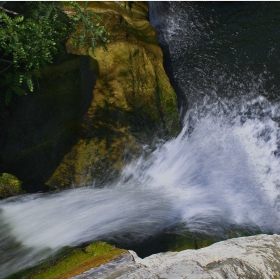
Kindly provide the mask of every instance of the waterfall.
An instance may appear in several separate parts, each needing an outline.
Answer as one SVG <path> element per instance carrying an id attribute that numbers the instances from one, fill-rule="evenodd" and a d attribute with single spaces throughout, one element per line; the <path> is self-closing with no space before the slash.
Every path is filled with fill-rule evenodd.
<path id="1" fill-rule="evenodd" d="M 165 142 L 155 138 L 156 149 L 146 146 L 141 157 L 124 168 L 120 179 L 101 189 L 94 185 L 76 189 L 44 194 L 28 194 L 0 201 L 0 249 L 2 257 L 0 261 L 0 278 L 19 269 L 36 263 L 65 245 L 75 246 L 89 241 L 111 239 L 129 243 L 138 242 L 164 231 L 187 230 L 193 234 L 204 234 L 208 236 L 223 236 L 233 228 L 247 229 L 255 232 L 280 233 L 280 134 L 279 123 L 280 119 L 279 86 L 277 80 L 278 71 L 273 63 L 278 57 L 273 48 L 279 30 L 275 20 L 280 6 L 276 3 L 232 3 L 150 2 L 150 20 L 158 30 L 161 44 L 168 56 L 174 85 L 186 97 L 188 105 L 182 118 L 183 129 L 177 137 Z M 255 31 L 266 38 L 266 42 L 256 42 Z M 256 22 L 246 20 L 249 14 Z M 272 28 L 264 34 L 263 28 Z M 249 45 L 253 45 L 253 51 L 249 52 Z"/>

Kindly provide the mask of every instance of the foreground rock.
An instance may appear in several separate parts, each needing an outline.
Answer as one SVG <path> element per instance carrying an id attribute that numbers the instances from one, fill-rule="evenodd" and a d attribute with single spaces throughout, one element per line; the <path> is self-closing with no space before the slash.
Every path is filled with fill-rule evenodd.
<path id="1" fill-rule="evenodd" d="M 197 250 L 187 250 L 179 252 L 171 252 L 156 254 L 141 260 L 134 252 L 130 251 L 131 255 L 126 254 L 108 263 L 87 271 L 74 278 L 125 278 L 129 279 L 142 278 L 189 278 L 193 279 L 220 278 L 280 278 L 280 235 L 263 235 L 256 236 L 236 238 L 225 241 L 219 242 L 208 247 Z"/>

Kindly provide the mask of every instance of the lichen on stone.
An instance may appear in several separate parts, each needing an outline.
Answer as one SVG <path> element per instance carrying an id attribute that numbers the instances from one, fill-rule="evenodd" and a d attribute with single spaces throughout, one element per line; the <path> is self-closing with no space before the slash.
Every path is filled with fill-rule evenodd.
<path id="1" fill-rule="evenodd" d="M 24 192 L 21 187 L 22 182 L 15 176 L 11 174 L 6 173 L 2 173 L 1 175 L 0 173 L 0 199 L 2 198 L 6 198 L 12 196 L 24 193 Z"/>
<path id="2" fill-rule="evenodd" d="M 167 139 L 177 134 L 180 130 L 176 96 L 163 67 L 163 55 L 158 43 L 157 33 L 148 20 L 148 5 L 143 2 L 106 2 L 90 1 L 87 8 L 100 16 L 111 36 L 105 52 L 101 45 L 94 48 L 74 49 L 69 39 L 66 45 L 69 53 L 56 64 L 41 70 L 41 78 L 35 86 L 34 92 L 24 97 L 18 96 L 18 102 L 14 103 L 13 114 L 0 124 L 0 128 L 2 132 L 0 158 L 2 169 L 19 176 L 24 182 L 24 188 L 29 192 L 68 188 L 73 186 L 80 187 L 94 182 L 100 185 L 116 178 L 124 165 L 141 154 L 143 145 L 149 144 L 155 135 Z M 69 15 L 72 13 L 70 5 L 64 3 Z"/>
<path id="3" fill-rule="evenodd" d="M 51 177 L 46 184 L 52 188 L 64 188 L 70 185 L 79 186 L 90 184 L 95 180 L 99 185 L 116 177 L 126 160 L 139 156 L 141 152 L 141 144 L 138 139 L 145 139 L 141 135 L 154 133 L 155 129 L 167 138 L 176 135 L 180 129 L 176 95 L 163 68 L 163 55 L 158 43 L 157 33 L 148 20 L 148 8 L 146 4 L 141 2 L 108 2 L 89 2 L 87 9 L 89 9 L 101 17 L 110 35 L 110 43 L 106 44 L 107 52 L 100 45 L 94 49 L 74 50 L 69 40 L 67 44 L 68 52 L 79 55 L 88 55 L 90 59 L 90 69 L 96 73 L 97 77 L 92 94 L 92 100 L 82 122 L 82 136 L 65 156 Z"/>

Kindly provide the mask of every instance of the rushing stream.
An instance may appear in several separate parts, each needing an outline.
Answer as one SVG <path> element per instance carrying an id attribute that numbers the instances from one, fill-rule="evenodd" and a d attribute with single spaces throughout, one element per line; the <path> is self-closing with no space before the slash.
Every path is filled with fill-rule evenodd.
<path id="1" fill-rule="evenodd" d="M 194 235 L 223 236 L 233 229 L 240 228 L 254 232 L 280 233 L 280 99 L 279 88 L 280 74 L 278 44 L 280 40 L 280 4 L 276 2 L 230 2 L 226 3 L 204 2 L 198 3 L 192 2 L 150 3 L 150 21 L 159 31 L 160 41 L 166 53 L 169 74 L 176 90 L 180 94 L 185 113 L 182 117 L 183 129 L 178 137 L 167 142 L 155 139 L 156 148 L 152 153 L 149 147 L 144 147 L 145 152 L 138 160 L 125 167 L 119 180 L 102 189 L 92 186 L 55 193 L 24 195 L 0 201 L 0 278 L 26 266 L 31 265 L 65 245 L 78 245 L 95 240 L 109 240 L 128 245 L 139 242 L 163 232 L 182 232 L 185 228 Z"/>

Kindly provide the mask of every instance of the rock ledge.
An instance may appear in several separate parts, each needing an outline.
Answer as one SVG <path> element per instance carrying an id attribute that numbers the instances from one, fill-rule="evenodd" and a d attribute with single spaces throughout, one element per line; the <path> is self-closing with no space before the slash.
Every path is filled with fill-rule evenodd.
<path id="1" fill-rule="evenodd" d="M 118 259 L 83 273 L 75 278 L 125 278 L 129 279 L 142 278 L 189 278 L 193 279 L 220 278 L 280 278 L 280 235 L 269 235 L 263 234 L 255 236 L 235 238 L 225 241 L 219 242 L 208 247 L 197 250 L 186 250 L 179 252 L 169 252 L 152 255 L 143 259 L 139 258 L 136 253 L 132 251 Z"/>

